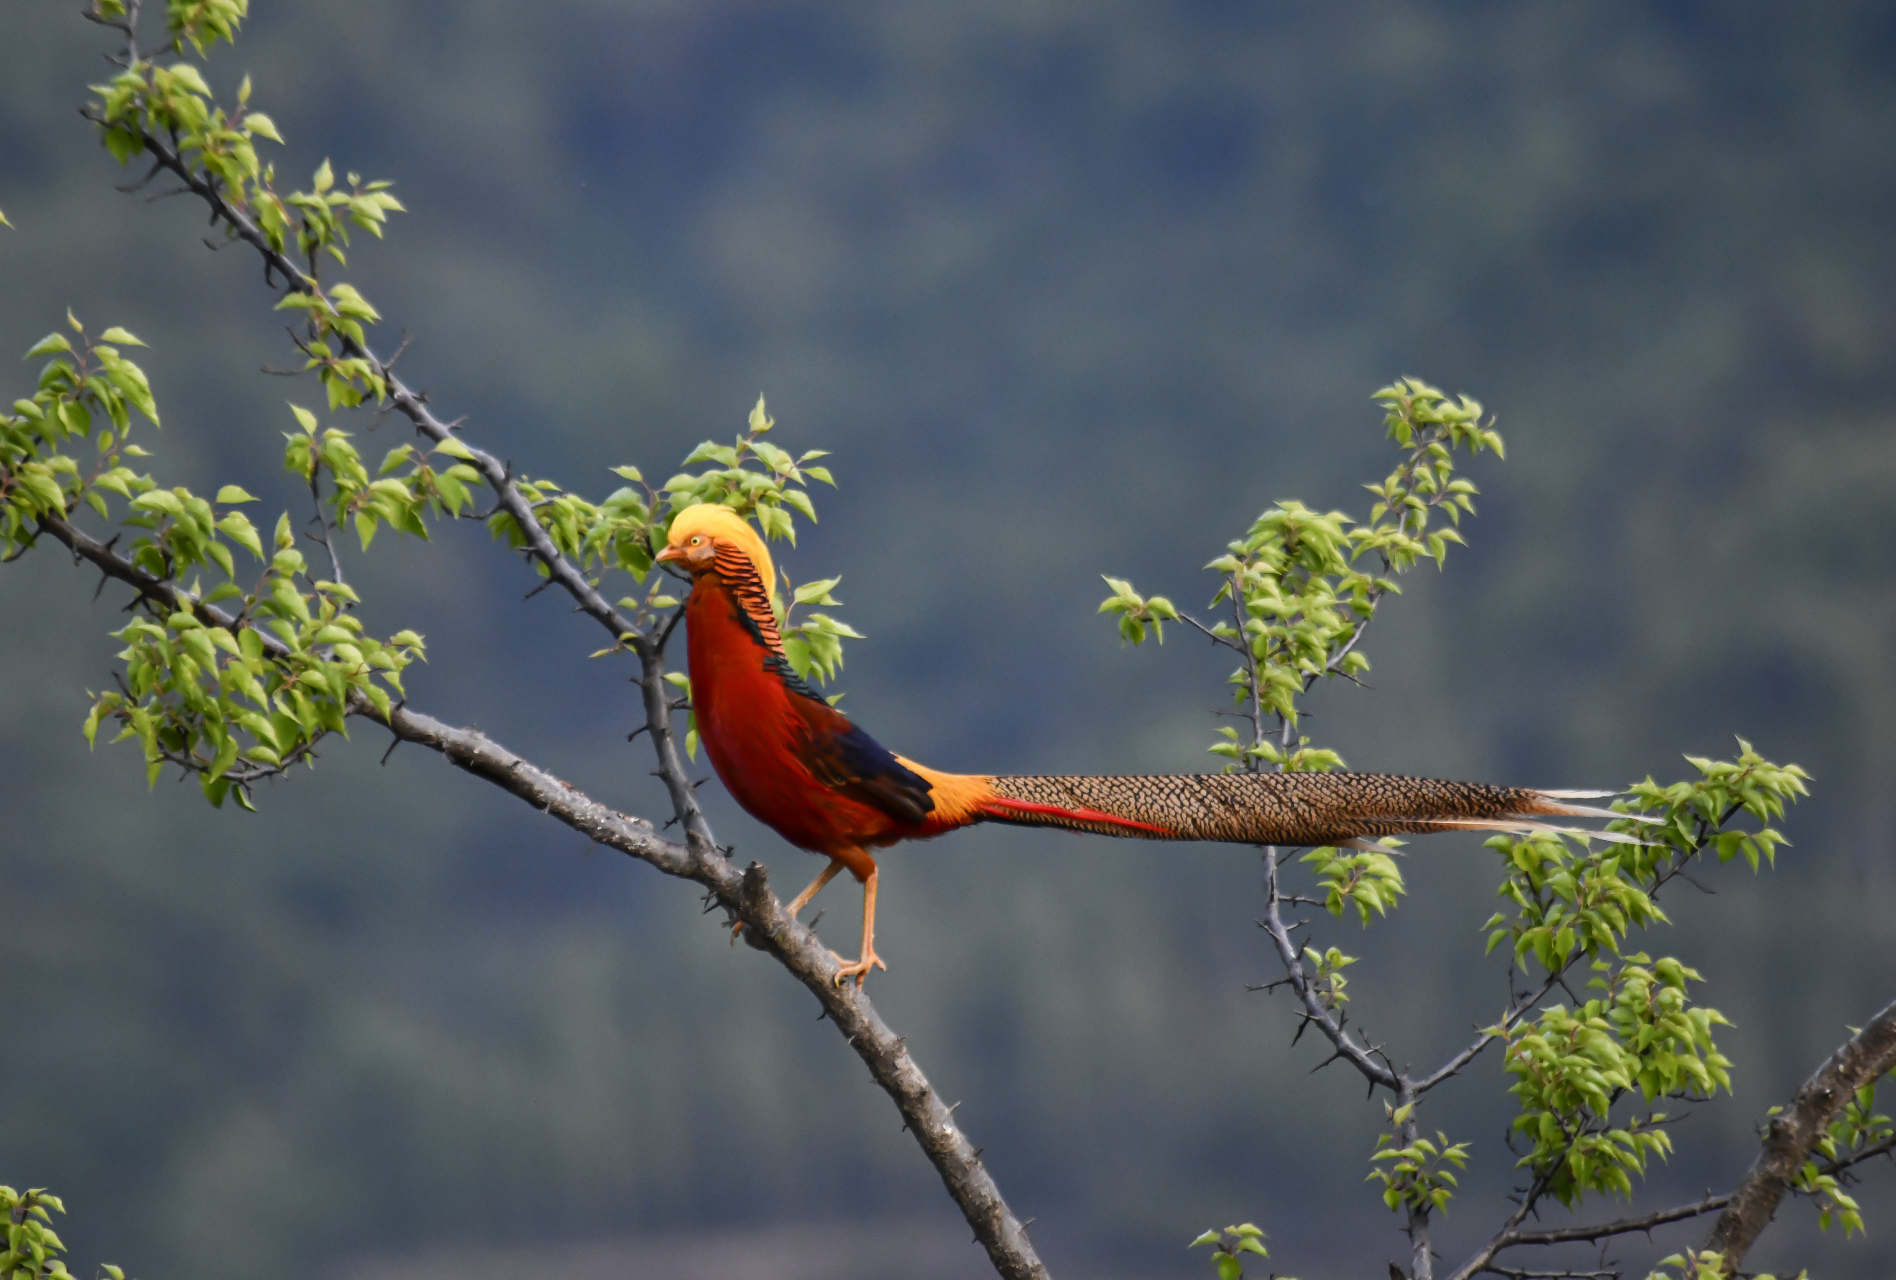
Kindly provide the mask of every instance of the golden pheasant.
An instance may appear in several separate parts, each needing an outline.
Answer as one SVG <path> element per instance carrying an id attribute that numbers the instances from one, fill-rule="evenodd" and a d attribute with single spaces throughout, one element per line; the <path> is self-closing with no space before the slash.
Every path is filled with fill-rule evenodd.
<path id="1" fill-rule="evenodd" d="M 747 521 L 723 506 L 699 504 L 676 515 L 658 559 L 687 569 L 694 583 L 685 610 L 692 702 L 699 734 L 718 776 L 742 808 L 800 848 L 828 856 L 830 863 L 786 908 L 793 917 L 840 871 L 847 868 L 864 887 L 860 957 L 841 963 L 838 979 L 886 967 L 873 949 L 878 867 L 869 850 L 982 822 L 1051 826 L 1112 836 L 1304 846 L 1347 844 L 1386 835 L 1474 828 L 1513 831 L 1544 829 L 1537 816 L 1620 816 L 1564 801 L 1611 793 L 1545 791 L 1350 772 L 1143 776 L 981 776 L 940 773 L 886 750 L 799 677 L 786 658 L 772 605 L 773 563 L 763 540 Z"/>

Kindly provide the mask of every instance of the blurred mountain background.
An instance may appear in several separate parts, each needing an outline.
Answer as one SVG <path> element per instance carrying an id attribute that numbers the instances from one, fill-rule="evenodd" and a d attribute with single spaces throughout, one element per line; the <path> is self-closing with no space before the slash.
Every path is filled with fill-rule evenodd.
<path id="1" fill-rule="evenodd" d="M 395 183 L 410 212 L 351 252 L 351 277 L 413 344 L 403 371 L 518 469 L 603 496 L 622 462 L 663 478 L 700 438 L 734 436 L 761 390 L 788 449 L 829 448 L 840 485 L 785 562 L 797 580 L 842 574 L 849 711 L 893 749 L 969 772 L 1206 769 L 1225 664 L 1183 634 L 1131 651 L 1094 612 L 1109 572 L 1195 608 L 1215 585 L 1199 567 L 1275 499 L 1360 513 L 1393 457 L 1368 394 L 1403 373 L 1482 399 L 1510 446 L 1469 469 L 1485 492 L 1465 550 L 1408 578 L 1368 635 L 1372 687 L 1320 691 L 1309 730 L 1357 767 L 1565 787 L 1683 776 L 1682 753 L 1730 755 L 1736 734 L 1816 775 L 1775 872 L 1713 868 L 1665 903 L 1677 926 L 1634 944 L 1696 964 L 1738 1067 L 1735 1092 L 1677 1131 L 1680 1154 L 1638 1191 L 1645 1208 L 1731 1185 L 1755 1152 L 1754 1124 L 1891 993 L 1896 964 L 1896 432 L 1896 12 L 1877 4 L 674 3 L 258 3 L 239 45 L 209 66 L 225 92 L 246 72 L 288 140 L 277 169 L 295 185 L 322 161 Z M 84 691 L 107 680 L 124 598 L 46 548 L 0 571 L 0 1178 L 62 1192 L 76 1268 L 111 1259 L 145 1280 L 520 1274 L 975 1277 L 984 1263 L 894 1112 L 802 992 L 698 910 L 694 890 L 608 854 L 413 748 L 393 753 L 365 727 L 243 815 L 166 780 L 148 795 L 135 751 L 83 746 Z M 1381 1114 L 1296 1026 L 1259 930 L 1253 853 L 983 829 L 886 859 L 877 1002 L 951 1101 L 1058 1276 L 1200 1276 L 1183 1243 L 1206 1226 L 1254 1218 L 1272 1234 L 1273 1265 L 1304 1277 L 1378 1273 L 1407 1247 L 1362 1181 Z M 1 351 L 22 351 L 65 313 L 137 331 L 166 421 L 152 466 L 170 484 L 235 482 L 302 513 L 279 463 L 286 397 L 318 405 L 315 385 L 259 376 L 294 360 L 250 255 L 207 253 L 199 207 L 132 194 L 76 112 L 108 41 L 67 4 L 9 4 L 0 90 Z M 371 628 L 425 631 L 431 661 L 408 678 L 415 706 L 482 729 L 616 806 L 661 815 L 623 662 L 585 659 L 599 639 L 472 524 L 352 562 Z M 1322 919 L 1317 936 L 1360 953 L 1352 1008 L 1400 1062 L 1431 1063 L 1502 1007 L 1504 962 L 1480 956 L 1495 861 L 1471 836 L 1418 843 L 1405 907 L 1372 930 Z M 1425 1120 L 1472 1144 L 1472 1170 L 1437 1242 L 1453 1263 L 1499 1220 L 1510 1170 L 1499 1059 L 1484 1057 Z M 1793 1204 L 1748 1263 L 1844 1278 L 1896 1273 L 1896 1180 L 1873 1168 L 1863 1198 L 1873 1234 L 1846 1246 Z M 714 783 L 703 790 L 717 832 L 791 888 L 816 865 L 737 812 Z M 1702 1223 L 1621 1252 L 1635 1266 L 1701 1235 Z M 376 456 L 403 435 L 363 413 L 347 424 Z M 853 928 L 854 890 L 829 895 L 824 932 Z"/>

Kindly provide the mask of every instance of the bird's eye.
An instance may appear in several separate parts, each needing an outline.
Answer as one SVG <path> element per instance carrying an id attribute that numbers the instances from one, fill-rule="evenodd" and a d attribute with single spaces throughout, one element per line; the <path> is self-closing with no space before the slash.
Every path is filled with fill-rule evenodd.
<path id="1" fill-rule="evenodd" d="M 702 536 L 693 536 L 689 541 L 688 545 L 695 546 L 700 545 L 703 541 Z"/>

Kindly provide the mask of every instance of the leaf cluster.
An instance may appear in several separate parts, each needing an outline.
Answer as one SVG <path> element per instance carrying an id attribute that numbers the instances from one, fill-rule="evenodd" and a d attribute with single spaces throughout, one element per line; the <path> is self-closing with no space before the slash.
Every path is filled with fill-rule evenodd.
<path id="1" fill-rule="evenodd" d="M 248 806 L 248 784 L 302 758 L 323 734 L 340 731 L 355 698 L 386 716 L 392 694 L 402 696 L 400 672 L 424 650 L 420 636 L 404 630 L 385 641 L 367 635 L 349 609 L 357 598 L 345 583 L 312 577 L 286 513 L 279 517 L 268 554 L 258 530 L 239 507 L 256 499 L 236 486 L 225 486 L 212 502 L 182 487 L 166 489 L 123 464 L 125 458 L 148 456 L 127 440 L 134 408 L 156 425 L 159 416 L 145 374 L 118 349 L 143 343 L 123 329 L 111 328 L 93 343 L 76 317 L 68 320 L 78 342 L 57 331 L 34 346 L 28 356 L 50 356 L 34 396 L 0 417 L 0 486 L 7 553 L 20 554 L 42 534 L 42 517 L 67 518 L 82 504 L 109 515 L 108 495 L 126 499 L 124 526 L 139 531 L 127 552 L 132 562 L 159 582 L 184 583 L 169 598 L 143 597 L 144 612 L 114 634 L 125 643 L 119 688 L 96 695 L 83 729 L 91 742 L 106 718 L 120 723 L 119 737 L 142 744 L 151 782 L 168 761 L 197 775 L 208 799 L 219 806 L 231 793 Z M 263 563 L 256 579 L 239 583 L 234 549 Z M 350 455 L 346 440 L 330 440 L 330 460 L 345 474 Z M 72 447 L 89 443 L 95 457 L 83 468 Z M 211 608 L 227 600 L 241 601 L 234 617 Z M 200 583 L 203 570 L 223 578 L 207 590 Z M 415 491 L 434 492 L 417 479 Z"/>
<path id="2" fill-rule="evenodd" d="M 1386 915 L 1405 891 L 1403 876 L 1392 854 L 1399 841 L 1384 840 L 1380 845 L 1391 852 L 1369 849 L 1316 848 L 1303 855 L 1301 861 L 1311 866 L 1325 897 L 1325 907 L 1332 915 L 1342 917 L 1347 907 L 1354 906 L 1362 924 L 1367 925 L 1373 915 Z"/>
<path id="3" fill-rule="evenodd" d="M 1616 953 L 1630 928 L 1668 920 L 1650 893 L 1658 879 L 1654 864 L 1665 855 L 1655 846 L 1609 845 L 1577 848 L 1561 835 L 1538 833 L 1492 837 L 1485 843 L 1503 855 L 1507 876 L 1498 893 L 1517 908 L 1513 918 L 1497 911 L 1486 923 L 1489 951 L 1510 940 L 1517 963 L 1532 959 L 1549 973 L 1559 972 L 1578 957 Z"/>
<path id="4" fill-rule="evenodd" d="M 1334 1010 L 1348 1003 L 1350 998 L 1347 994 L 1348 980 L 1341 971 L 1357 962 L 1358 958 L 1344 954 L 1337 947 L 1329 947 L 1314 956 L 1314 972 L 1311 983 L 1318 1000 L 1326 1010 Z"/>
<path id="5" fill-rule="evenodd" d="M 71 1276 L 61 1255 L 66 1247 L 51 1226 L 50 1211 L 66 1213 L 61 1200 L 40 1187 L 22 1193 L 9 1186 L 0 1186 L 0 1222 L 5 1228 L 5 1250 L 0 1252 L 0 1280 L 71 1280 Z M 101 1264 L 100 1271 L 111 1280 L 124 1280 L 123 1270 L 110 1264 Z"/>
<path id="6" fill-rule="evenodd" d="M 84 725 L 88 741 L 95 741 L 99 723 L 109 716 L 123 725 L 114 741 L 136 739 L 143 747 L 151 784 L 166 762 L 197 775 L 208 799 L 216 806 L 232 793 L 245 808 L 252 807 L 247 784 L 281 771 L 303 757 L 327 733 L 347 734 L 346 719 L 358 698 L 386 718 L 391 706 L 390 693 L 402 697 L 400 671 L 423 654 L 423 640 L 413 631 L 400 631 L 385 642 L 366 635 L 359 619 L 344 610 L 358 599 L 346 584 L 318 580 L 308 593 L 292 584 L 304 570 L 285 521 L 279 525 L 276 554 L 263 579 L 270 587 L 248 595 L 234 627 L 201 622 L 194 610 L 180 609 L 159 622 L 140 618 L 113 634 L 128 646 L 117 655 L 126 664 L 120 690 L 99 693 Z"/>
<path id="7" fill-rule="evenodd" d="M 1652 895 L 1709 847 L 1723 863 L 1743 854 L 1751 869 L 1774 862 L 1775 850 L 1786 842 L 1781 832 L 1767 825 L 1751 830 L 1730 826 L 1740 812 L 1768 822 L 1782 817 L 1786 804 L 1806 794 L 1808 774 L 1797 765 L 1777 765 L 1758 755 L 1749 742 L 1739 738 L 1740 753 L 1735 762 L 1686 757 L 1701 776 L 1662 787 L 1649 778 L 1633 785 L 1614 808 L 1633 816 L 1606 824 L 1608 830 L 1634 835 L 1640 842 L 1576 848 L 1568 837 L 1549 834 L 1493 837 L 1486 844 L 1503 856 L 1506 878 L 1497 893 L 1516 907 L 1512 918 L 1499 911 L 1487 921 L 1489 950 L 1509 940 L 1517 962 L 1531 958 L 1552 974 L 1582 955 L 1593 958 L 1616 951 L 1630 928 L 1667 920 Z"/>
<path id="8" fill-rule="evenodd" d="M 1744 1274 L 1751 1280 L 1778 1280 L 1772 1273 L 1734 1273 L 1727 1265 L 1722 1254 L 1715 1251 L 1687 1251 L 1670 1255 L 1659 1262 L 1645 1280 L 1732 1280 L 1736 1274 Z M 1785 1277 L 1785 1280 L 1811 1280 L 1808 1271 L 1801 1269 L 1794 1277 Z"/>
<path id="9" fill-rule="evenodd" d="M 348 432 L 335 428 L 320 428 L 316 415 L 301 406 L 290 405 L 300 429 L 285 433 L 284 468 L 320 493 L 324 479 L 328 482 L 327 502 L 334 525 L 352 524 L 366 552 L 381 524 L 426 540 L 428 536 L 426 518 L 459 517 L 472 505 L 472 490 L 485 482 L 478 470 L 465 461 L 472 453 L 453 437 L 427 452 L 407 443 L 388 450 L 372 478 Z M 430 461 L 431 453 L 446 456 L 448 464 L 438 467 Z"/>
<path id="10" fill-rule="evenodd" d="M 1208 625 L 1186 615 L 1164 596 L 1144 597 L 1125 579 L 1106 577 L 1112 592 L 1099 609 L 1116 617 L 1122 640 L 1142 644 L 1148 628 L 1162 643 L 1164 622 L 1182 621 L 1240 655 L 1241 663 L 1228 678 L 1235 706 L 1252 721 L 1248 737 L 1227 727 L 1209 749 L 1229 760 L 1228 769 L 1326 769 L 1342 765 L 1334 752 L 1314 750 L 1295 736 L 1300 699 L 1318 679 L 1336 676 L 1355 679 L 1370 668 L 1357 643 L 1380 598 L 1397 589 L 1392 578 L 1425 556 L 1443 564 L 1449 543 L 1463 541 L 1455 526 L 1473 509 L 1474 484 L 1454 476 L 1454 450 L 1502 452 L 1502 439 L 1482 418 L 1482 406 L 1465 396 L 1454 400 L 1417 379 L 1404 379 L 1377 392 L 1388 435 L 1404 450 L 1402 459 L 1383 482 L 1366 486 L 1376 498 L 1366 522 L 1339 511 L 1319 512 L 1291 499 L 1271 507 L 1206 567 L 1221 576 L 1209 607 L 1229 606 L 1230 618 Z M 1267 734 L 1265 718 L 1273 716 L 1282 733 Z M 1448 525 L 1431 527 L 1439 513 Z"/>
<path id="11" fill-rule="evenodd" d="M 1537 1188 L 1571 1206 L 1586 1192 L 1631 1193 L 1631 1176 L 1671 1150 L 1662 1112 L 1614 1119 L 1613 1108 L 1622 1098 L 1702 1098 L 1729 1084 L 1729 1062 L 1716 1048 L 1712 1028 L 1727 1021 L 1714 1009 L 1691 1006 L 1686 986 L 1699 975 L 1676 959 L 1621 954 L 1630 929 L 1667 921 L 1655 898 L 1660 888 L 1709 848 L 1724 862 L 1743 854 L 1753 868 L 1770 861 L 1784 837 L 1768 825 L 1750 831 L 1728 825 L 1742 812 L 1764 820 L 1782 817 L 1785 804 L 1806 793 L 1804 770 L 1765 761 L 1742 739 L 1737 761 L 1689 758 L 1700 776 L 1663 787 L 1647 778 L 1614 807 L 1633 816 L 1609 823 L 1607 829 L 1632 834 L 1642 843 L 1593 845 L 1581 838 L 1550 833 L 1495 837 L 1487 842 L 1503 859 L 1504 879 L 1498 893 L 1514 907 L 1488 919 L 1488 949 L 1508 943 L 1516 964 L 1535 963 L 1555 980 L 1584 958 L 1595 973 L 1588 986 L 1603 993 L 1573 1009 L 1556 1004 L 1530 1022 L 1492 1027 L 1489 1033 L 1507 1041 L 1505 1062 L 1520 1108 L 1512 1130 L 1531 1144 L 1518 1163 L 1534 1174 Z"/>
<path id="12" fill-rule="evenodd" d="M 795 615 L 796 607 L 804 605 L 832 608 L 842 605 L 832 592 L 840 582 L 840 577 L 819 580 L 797 586 L 784 574 L 785 591 L 776 595 L 773 602 L 787 658 L 800 676 L 822 682 L 833 680 L 843 664 L 842 641 L 846 638 L 864 638 L 853 627 L 830 614 L 812 611 L 800 618 Z"/>
<path id="13" fill-rule="evenodd" d="M 705 503 L 722 504 L 755 521 L 766 536 L 796 543 L 793 513 L 815 522 L 816 510 L 807 487 L 813 481 L 835 486 L 830 470 L 813 462 L 827 452 L 813 449 L 795 457 L 762 438 L 776 426 L 761 396 L 749 414 L 746 433 L 727 445 L 703 441 L 686 457 L 682 469 L 657 490 L 646 485 L 639 469 L 628 465 L 611 469 L 628 483 L 597 504 L 545 480 L 523 478 L 514 481 L 559 549 L 584 566 L 596 586 L 606 570 L 622 570 L 644 585 L 677 511 Z M 826 579 L 798 586 L 785 576 L 781 593 L 770 583 L 788 660 L 802 678 L 832 680 L 842 665 L 842 640 L 862 635 L 833 615 L 817 611 L 794 617 L 798 605 L 838 606 L 833 590 L 841 579 Z M 657 578 L 641 596 L 626 596 L 617 603 L 632 613 L 642 629 L 655 624 L 657 614 L 680 603 Z M 509 512 L 499 509 L 487 520 L 494 536 L 517 548 L 527 545 L 526 535 Z"/>
<path id="14" fill-rule="evenodd" d="M 56 330 L 30 348 L 26 358 L 53 357 L 42 367 L 33 397 L 14 400 L 11 414 L 0 413 L 0 559 L 11 559 L 33 545 L 41 515 L 66 513 L 82 502 L 105 514 L 107 492 L 129 499 L 149 488 L 151 482 L 124 465 L 124 458 L 147 456 L 141 446 L 128 442 L 134 409 L 155 426 L 160 421 L 148 381 L 141 368 L 121 355 L 120 346 L 145 345 L 131 333 L 114 325 L 93 342 L 80 322 L 68 312 L 68 323 L 78 342 Z M 90 441 L 93 447 L 85 464 L 65 450 L 70 443 Z"/>
<path id="15" fill-rule="evenodd" d="M 1890 1150 L 1896 1133 L 1889 1117 L 1876 1111 L 1877 1081 L 1873 1081 L 1856 1093 L 1813 1146 L 1814 1155 L 1821 1155 L 1829 1168 L 1812 1158 L 1800 1168 L 1791 1187 L 1795 1193 L 1813 1198 L 1818 1206 L 1820 1229 L 1827 1230 L 1834 1224 L 1841 1226 L 1846 1234 L 1866 1231 L 1859 1203 L 1842 1188 L 1850 1175 L 1839 1167 L 1845 1162 Z M 1769 1114 L 1775 1115 L 1781 1108 L 1773 1108 Z"/>
<path id="16" fill-rule="evenodd" d="M 1647 830 L 1661 839 L 1663 846 L 1678 856 L 1691 856 L 1703 846 L 1708 834 L 1720 863 L 1742 855 L 1754 873 L 1762 862 L 1773 866 L 1776 848 L 1787 843 L 1781 833 L 1767 826 L 1755 831 L 1726 828 L 1730 819 L 1741 811 L 1764 823 L 1783 818 L 1786 805 L 1808 794 L 1809 774 L 1796 764 L 1777 765 L 1761 757 L 1747 740 L 1738 739 L 1740 754 L 1735 761 L 1718 761 L 1703 757 L 1685 757 L 1699 772 L 1700 778 L 1660 787 L 1649 778 L 1629 789 L 1627 811 L 1650 815 L 1660 820 Z"/>
<path id="17" fill-rule="evenodd" d="M 1246 1223 L 1229 1226 L 1222 1231 L 1209 1229 L 1191 1242 L 1187 1247 L 1211 1246 L 1211 1257 L 1218 1280 L 1241 1280 L 1243 1257 L 1246 1253 L 1268 1259 L 1268 1251 L 1264 1244 L 1265 1233 L 1253 1223 Z"/>
<path id="18" fill-rule="evenodd" d="M 1571 1208 L 1588 1191 L 1631 1195 L 1631 1174 L 1643 1173 L 1650 1156 L 1667 1157 L 1671 1148 L 1663 1111 L 1614 1121 L 1614 1103 L 1636 1092 L 1647 1104 L 1660 1097 L 1705 1098 L 1721 1087 L 1730 1090 L 1729 1063 L 1713 1042 L 1712 1027 L 1729 1023 L 1717 1010 L 1690 1006 L 1685 985 L 1699 974 L 1671 957 L 1654 961 L 1640 952 L 1619 963 L 1596 961 L 1590 986 L 1604 993 L 1572 1010 L 1562 1003 L 1544 1010 L 1533 1022 L 1502 1031 L 1508 1042 L 1504 1062 L 1522 1111 L 1511 1127 L 1533 1145 L 1518 1165 L 1534 1172 L 1543 1190 Z"/>
<path id="19" fill-rule="evenodd" d="M 181 58 L 171 62 L 133 58 L 109 84 L 92 86 L 95 98 L 87 113 L 100 127 L 103 144 L 122 164 L 163 144 L 182 166 L 188 183 L 236 216 L 247 218 L 277 257 L 270 265 L 284 270 L 292 248 L 307 266 L 296 271 L 278 308 L 302 312 L 306 329 L 298 344 L 309 368 L 320 373 L 331 410 L 383 399 L 387 393 L 386 373 L 365 353 L 365 327 L 381 319 L 375 307 L 350 283 L 322 284 L 319 262 L 326 256 L 345 265 L 350 224 L 381 237 L 388 213 L 404 211 L 386 181 L 364 182 L 358 173 L 347 174 L 347 188 L 339 187 L 327 158 L 313 173 L 309 189 L 278 192 L 274 166 L 259 159 L 256 140 L 284 141 L 270 116 L 248 108 L 253 86 L 246 75 L 231 110 L 218 105 L 201 70 Z M 200 55 L 218 39 L 233 40 L 248 0 L 170 0 L 171 53 L 181 55 L 186 42 Z M 104 22 L 123 23 L 126 8 L 119 0 L 95 0 L 91 13 Z M 236 235 L 235 217 L 226 221 L 227 234 Z"/>
<path id="20" fill-rule="evenodd" d="M 1467 1166 L 1467 1143 L 1450 1143 L 1445 1134 L 1438 1131 L 1434 1140 L 1407 1132 L 1417 1103 L 1409 1102 L 1397 1107 L 1385 1103 L 1386 1114 L 1394 1132 L 1379 1135 L 1368 1180 L 1381 1182 L 1383 1203 L 1392 1211 L 1408 1208 L 1434 1213 L 1444 1211 L 1459 1182 L 1454 1171 Z"/>

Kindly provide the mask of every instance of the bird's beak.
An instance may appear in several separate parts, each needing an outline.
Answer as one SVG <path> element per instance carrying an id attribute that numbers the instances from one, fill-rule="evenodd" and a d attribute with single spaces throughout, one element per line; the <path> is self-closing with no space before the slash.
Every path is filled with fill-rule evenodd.
<path id="1" fill-rule="evenodd" d="M 684 559 L 684 553 L 681 548 L 669 544 L 654 557 L 655 563 L 662 563 L 672 561 L 678 561 Z"/>

